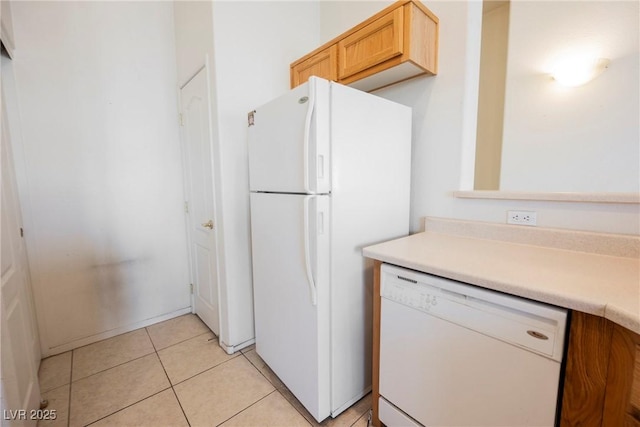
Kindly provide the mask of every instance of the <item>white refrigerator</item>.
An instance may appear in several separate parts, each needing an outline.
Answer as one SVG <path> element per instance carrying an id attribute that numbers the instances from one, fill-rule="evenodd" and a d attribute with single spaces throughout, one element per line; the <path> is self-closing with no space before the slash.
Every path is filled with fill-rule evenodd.
<path id="1" fill-rule="evenodd" d="M 309 81 L 249 113 L 248 139 L 256 351 L 316 420 L 321 421 L 329 416 L 335 417 L 371 390 L 371 361 L 372 263 L 361 256 L 362 247 L 408 234 L 411 154 L 411 109 L 385 99 L 312 76 Z"/>

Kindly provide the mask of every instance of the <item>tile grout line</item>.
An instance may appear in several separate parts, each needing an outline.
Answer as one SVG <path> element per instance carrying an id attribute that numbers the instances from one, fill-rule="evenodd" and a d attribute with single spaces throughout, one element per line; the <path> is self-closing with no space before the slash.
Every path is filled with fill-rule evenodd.
<path id="1" fill-rule="evenodd" d="M 235 359 L 241 356 L 240 354 L 237 355 L 221 362 L 216 365 L 210 367 L 185 379 L 180 381 L 175 384 L 172 384 L 172 386 L 176 386 L 181 384 L 198 376 L 218 367 Z"/>
<path id="2" fill-rule="evenodd" d="M 165 373 L 169 381 L 170 386 L 189 426 L 191 426 L 190 422 L 175 390 L 175 386 L 179 385 L 193 378 L 233 360 L 239 357 L 244 356 L 251 366 L 255 369 L 266 379 L 268 383 L 272 385 L 273 390 L 261 398 L 239 411 L 227 419 L 221 422 L 218 426 L 238 415 L 275 392 L 279 391 L 257 368 L 240 350 L 237 355 L 236 355 L 220 363 L 194 375 L 175 384 L 172 383 L 167 374 L 157 349 L 156 348 L 156 353 Z M 195 336 L 197 337 L 205 334 L 205 333 Z M 180 344 L 177 343 L 173 345 Z M 214 337 L 216 337 L 214 333 Z"/>
<path id="3" fill-rule="evenodd" d="M 244 352 L 243 355 L 249 362 L 263 377 L 269 381 L 285 400 L 304 418 L 306 422 L 312 426 L 317 425 L 322 425 L 319 423 L 309 414 L 311 416 L 312 420 L 311 420 L 293 404 L 291 402 L 282 392 L 282 389 L 275 386 L 266 376 L 246 355 Z M 368 409 L 359 416 L 358 416 L 354 422 L 349 425 L 352 427 L 364 416 L 365 416 L 370 409 Z M 297 398 L 289 391 L 293 397 L 293 398 L 297 400 Z M 286 389 L 286 384 L 285 386 L 283 382 L 283 384 Z M 367 396 L 365 395 L 363 398 Z"/>
<path id="4" fill-rule="evenodd" d="M 144 329 L 153 349 L 153 351 L 144 354 L 116 365 L 112 366 L 75 380 L 76 382 L 90 377 L 95 375 L 126 364 L 133 361 L 138 360 L 151 354 L 156 353 L 160 359 L 159 353 L 158 352 L 172 347 L 190 340 L 212 332 L 205 332 L 175 343 L 169 346 L 161 348 L 160 350 L 156 349 L 155 345 L 147 329 L 149 327 L 143 327 L 129 332 L 122 335 L 126 335 Z M 104 341 L 115 338 L 121 336 L 121 335 L 118 335 L 113 337 L 102 340 Z M 92 343 L 79 348 L 87 347 L 96 343 Z M 73 375 L 71 375 L 70 381 L 73 382 Z M 72 349 L 72 354 L 78 349 Z"/>
<path id="5" fill-rule="evenodd" d="M 214 366 L 208 368 L 187 378 L 176 383 L 177 384 L 172 384 L 172 386 L 175 386 L 183 384 L 183 383 L 196 377 L 220 366 L 235 359 L 240 356 L 236 356 L 222 362 Z"/>
<path id="6" fill-rule="evenodd" d="M 151 337 L 148 330 L 148 327 L 145 327 L 144 329 L 151 343 L 155 353 L 156 353 L 157 355 L 158 351 L 156 348 L 152 338 Z M 159 359 L 159 354 L 158 357 Z"/>
<path id="7" fill-rule="evenodd" d="M 174 387 L 172 386 L 171 385 L 171 389 L 181 410 L 186 421 L 188 426 L 191 427 L 191 424 L 181 403 L 179 398 L 178 397 Z"/>
<path id="8" fill-rule="evenodd" d="M 274 387 L 275 391 L 277 391 L 286 402 L 291 405 L 296 412 L 311 426 L 314 426 L 301 411 L 287 399 L 282 392 L 280 388 L 276 387 L 256 365 L 247 357 L 245 353 L 241 353 L 253 367 Z"/>
<path id="9" fill-rule="evenodd" d="M 279 392 L 282 397 L 290 404 L 291 404 L 298 413 L 308 422 L 307 418 L 283 395 L 279 388 L 274 385 L 268 377 L 248 358 L 245 353 L 241 353 L 253 367 L 271 384 L 274 386 L 275 390 Z"/>
<path id="10" fill-rule="evenodd" d="M 154 348 L 154 351 L 152 351 L 143 355 L 139 356 L 118 364 L 102 370 L 83 377 L 75 380 L 72 379 L 72 382 L 77 382 L 91 377 L 105 372 L 118 367 L 122 366 L 126 364 L 143 358 L 155 353 L 157 354 L 157 353 Z"/>
<path id="11" fill-rule="evenodd" d="M 41 393 L 41 395 L 67 385 L 69 385 L 67 411 L 67 427 L 70 427 L 72 414 L 71 408 L 72 404 L 72 390 L 74 382 L 78 382 L 96 375 L 124 365 L 128 363 L 141 359 L 155 353 L 164 371 L 169 383 L 169 387 L 122 408 L 108 415 L 90 423 L 90 425 L 100 420 L 123 410 L 171 388 L 186 419 L 188 424 L 190 425 L 183 408 L 176 394 L 172 384 L 163 365 L 158 352 L 148 330 L 148 325 L 122 334 L 100 340 L 94 343 L 87 344 L 83 346 L 69 350 L 70 354 L 70 359 L 69 382 Z M 150 352 L 126 361 L 90 374 L 74 380 L 73 372 L 74 364 L 74 355 L 77 350 L 121 336 L 132 334 L 143 328 L 152 346 L 153 350 Z M 159 350 L 163 350 L 172 347 L 203 335 L 211 333 L 217 339 L 217 335 L 207 327 L 207 331 L 201 333 L 172 344 Z"/>
<path id="12" fill-rule="evenodd" d="M 366 416 L 368 417 L 368 414 L 369 410 L 366 410 L 361 416 L 356 419 L 352 425 L 351 423 L 351 427 L 354 427 L 362 418 Z M 367 427 L 369 427 L 369 421 L 367 417 Z"/>
<path id="13" fill-rule="evenodd" d="M 168 387 L 164 389 L 150 395 L 138 401 L 134 402 L 119 409 L 102 417 L 91 422 L 83 426 L 86 427 L 92 425 L 102 420 L 118 413 L 135 405 L 155 396 L 161 393 L 170 389 L 170 387 Z"/>
<path id="14" fill-rule="evenodd" d="M 242 409 L 236 413 L 218 424 L 216 424 L 216 427 L 218 427 L 245 411 L 252 407 L 266 398 L 277 391 L 274 386 L 274 390 L 270 392 L 261 398 L 246 407 Z"/>
<path id="15" fill-rule="evenodd" d="M 314 418 L 313 420 L 313 424 L 305 414 L 301 411 L 284 395 L 280 389 L 276 389 L 286 401 L 293 407 L 310 426 L 314 426 L 314 424 L 318 426 L 320 425 Z M 290 392 L 292 396 L 296 399 L 294 394 Z M 305 407 L 300 403 L 303 408 Z M 313 417 L 309 414 L 311 418 Z"/>
<path id="16" fill-rule="evenodd" d="M 77 381 L 90 377 L 99 373 L 105 372 L 109 370 L 146 357 L 154 353 L 158 359 L 168 381 L 169 387 L 165 388 L 142 399 L 125 406 L 115 411 L 89 423 L 88 426 L 113 415 L 150 398 L 170 389 L 171 389 L 174 394 L 187 423 L 190 426 L 189 422 L 177 396 L 164 366 L 153 341 L 150 336 L 146 326 L 139 329 L 144 329 L 151 344 L 153 349 L 153 351 L 149 353 L 114 366 L 82 378 Z M 204 335 L 204 333 L 196 336 Z"/>
<path id="17" fill-rule="evenodd" d="M 153 344 L 153 340 L 150 335 L 148 331 L 147 332 L 148 335 L 153 345 L 156 352 L 164 350 L 193 339 L 209 333 L 213 334 L 216 339 L 217 337 L 213 331 L 209 330 L 207 326 L 207 331 L 202 333 L 174 343 L 170 345 L 157 349 L 155 348 L 155 344 Z"/>
<path id="18" fill-rule="evenodd" d="M 141 402 L 172 388 L 171 383 L 164 367 L 151 338 L 148 333 L 145 326 L 145 331 L 151 343 L 153 348 L 153 352 L 144 355 L 130 360 L 115 366 L 96 373 L 80 379 L 88 378 L 99 373 L 105 372 L 109 370 L 143 358 L 148 356 L 152 354 L 155 354 L 167 378 L 170 387 L 168 387 L 137 401 L 123 407 L 89 423 L 85 425 L 85 427 L 96 423 L 99 421 L 104 419 L 124 410 Z"/>
<path id="19" fill-rule="evenodd" d="M 173 384 L 167 373 L 161 358 L 149 333 L 149 332 L 146 326 L 145 330 L 150 340 L 155 351 L 157 357 L 164 371 L 174 396 L 182 412 L 186 422 L 189 427 L 192 426 L 181 403 L 178 397 Z M 203 335 L 205 334 L 200 334 Z"/>
<path id="20" fill-rule="evenodd" d="M 177 342 L 163 348 L 157 349 L 148 330 L 149 327 L 160 324 L 161 323 L 156 324 L 140 328 L 118 335 L 111 337 L 89 344 L 71 350 L 72 354 L 77 350 L 94 345 L 95 344 L 126 335 L 128 335 L 141 330 L 144 330 L 152 346 L 153 351 L 118 364 L 75 380 L 78 381 L 108 370 L 125 364 L 132 361 L 137 360 L 150 354 L 164 350 L 209 333 L 213 334 L 217 339 L 217 336 L 205 325 L 207 331 L 193 336 Z M 166 322 L 176 319 L 174 318 L 160 323 Z M 73 375 L 71 375 L 71 382 L 73 382 Z"/>
<path id="21" fill-rule="evenodd" d="M 242 353 L 242 356 L 246 357 L 245 358 L 250 364 L 252 366 L 271 384 L 273 385 L 276 390 L 278 390 L 278 386 L 277 388 L 258 367 L 247 357 L 245 353 Z"/>

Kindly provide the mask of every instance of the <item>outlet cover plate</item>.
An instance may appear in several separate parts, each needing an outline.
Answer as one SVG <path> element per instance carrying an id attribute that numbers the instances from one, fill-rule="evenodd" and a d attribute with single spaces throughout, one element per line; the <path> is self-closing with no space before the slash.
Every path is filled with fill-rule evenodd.
<path id="1" fill-rule="evenodd" d="M 537 226 L 537 215 L 535 211 L 513 211 L 509 210 L 511 211 L 507 211 L 507 223 L 516 225 Z"/>

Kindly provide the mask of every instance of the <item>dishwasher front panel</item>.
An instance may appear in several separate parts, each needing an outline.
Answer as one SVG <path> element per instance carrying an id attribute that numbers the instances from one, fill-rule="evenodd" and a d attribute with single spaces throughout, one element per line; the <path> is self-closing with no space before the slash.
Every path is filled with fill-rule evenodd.
<path id="1" fill-rule="evenodd" d="M 425 301 L 424 293 L 417 299 L 415 290 L 420 284 L 421 274 L 412 273 L 399 276 L 409 290 L 404 293 L 396 280 L 392 291 L 387 287 L 387 298 L 383 297 L 381 303 L 380 396 L 424 426 L 505 426 L 514 427 L 553 426 L 555 422 L 561 363 L 542 351 L 525 347 L 516 340 L 500 339 L 504 334 L 499 330 L 492 337 L 492 329 L 487 329 L 476 310 L 483 310 L 481 294 L 476 293 L 472 301 L 461 299 L 460 295 L 449 298 L 447 294 L 431 295 Z M 510 322 L 514 324 L 498 328 L 517 338 L 516 330 L 520 326 L 524 335 L 531 328 L 526 317 L 513 316 L 513 310 L 506 308 L 506 314 L 499 323 Z M 562 318 L 556 326 L 556 333 L 563 336 L 565 324 Z M 443 318 L 433 315 L 453 313 L 453 318 Z M 486 308 L 493 314 L 500 314 L 493 305 Z M 534 320 L 544 322 L 544 318 L 535 316 Z M 495 326 L 495 319 L 485 323 Z M 386 424 L 382 410 L 380 420 Z"/>

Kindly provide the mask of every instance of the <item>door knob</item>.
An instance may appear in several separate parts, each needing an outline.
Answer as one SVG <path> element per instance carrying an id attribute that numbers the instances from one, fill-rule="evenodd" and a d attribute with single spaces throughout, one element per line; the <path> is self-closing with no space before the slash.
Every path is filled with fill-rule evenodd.
<path id="1" fill-rule="evenodd" d="M 203 223 L 201 224 L 204 228 L 213 229 L 214 225 L 212 220 L 207 221 L 209 222 Z"/>

